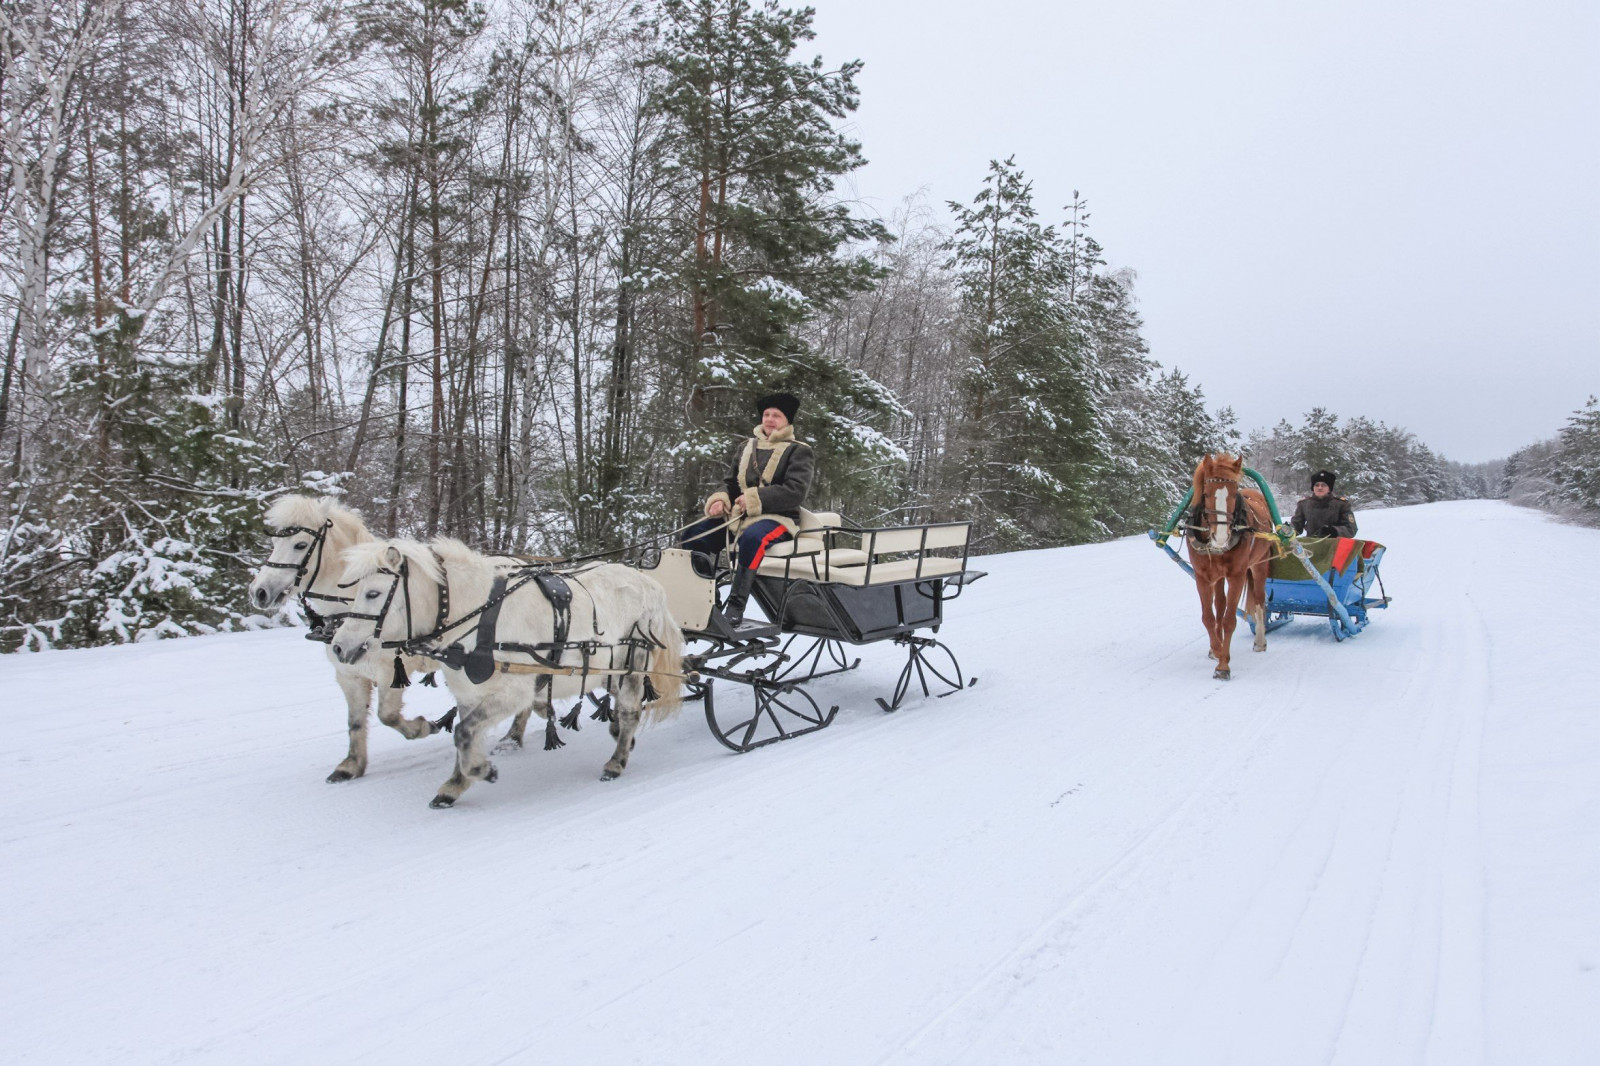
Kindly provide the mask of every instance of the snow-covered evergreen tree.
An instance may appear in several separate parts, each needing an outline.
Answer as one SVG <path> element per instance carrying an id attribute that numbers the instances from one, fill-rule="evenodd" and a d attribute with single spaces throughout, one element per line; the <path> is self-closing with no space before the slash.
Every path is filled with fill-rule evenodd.
<path id="1" fill-rule="evenodd" d="M 1600 526 L 1600 400 L 1591 396 L 1582 409 L 1575 411 L 1555 438 L 1520 449 L 1507 460 L 1503 473 L 1503 492 L 1513 502 L 1543 508 L 1577 521 Z"/>
<path id="2" fill-rule="evenodd" d="M 1101 391 L 1098 406 L 1101 434 L 1101 460 L 1090 496 L 1096 508 L 1096 521 L 1111 534 L 1125 534 L 1151 527 L 1164 517 L 1181 496 L 1190 474 L 1180 456 L 1180 438 L 1155 386 L 1159 366 L 1150 356 L 1141 332 L 1142 322 L 1134 305 L 1131 270 L 1091 277 L 1083 287 L 1077 303 L 1087 316 Z"/>
<path id="3" fill-rule="evenodd" d="M 1299 427 L 1282 420 L 1270 431 L 1256 430 L 1245 447 L 1252 465 L 1267 477 L 1278 495 L 1290 500 L 1310 492 L 1310 475 L 1324 468 L 1337 474 L 1336 491 L 1360 506 L 1399 505 L 1492 495 L 1481 472 L 1472 477 L 1431 450 L 1407 430 L 1357 415 L 1341 423 L 1336 415 L 1319 406 L 1306 413 Z"/>
<path id="4" fill-rule="evenodd" d="M 659 103 L 668 117 L 667 149 L 681 196 L 675 218 L 682 257 L 674 268 L 690 310 L 680 355 L 692 423 L 677 450 L 689 473 L 684 486 L 692 497 L 718 472 L 731 438 L 747 435 L 756 420 L 749 403 L 764 392 L 782 389 L 803 397 L 798 433 L 816 447 L 820 475 L 814 499 L 881 476 L 885 465 L 904 456 L 881 430 L 900 406 L 890 392 L 851 366 L 805 344 L 801 327 L 808 317 L 874 282 L 876 270 L 855 245 L 882 236 L 881 224 L 857 218 L 835 192 L 835 181 L 864 163 L 860 146 L 835 126 L 857 107 L 858 60 L 830 68 L 818 57 L 802 61 L 795 52 L 814 36 L 811 9 L 786 9 L 771 0 L 666 0 L 661 9 L 661 47 L 656 60 L 665 75 Z"/>
<path id="5" fill-rule="evenodd" d="M 56 401 L 64 413 L 86 406 L 90 426 L 107 410 L 104 399 L 108 377 L 116 387 L 111 419 L 87 441 L 60 439 L 57 446 L 80 461 L 54 467 L 52 478 L 13 488 L 13 530 L 0 559 L 0 647 L 81 646 L 212 632 L 253 623 L 241 592 L 263 546 L 260 518 L 267 498 L 281 487 L 284 467 L 231 425 L 230 399 L 193 392 L 194 366 L 139 358 L 111 373 L 91 363 L 74 368 Z"/>
<path id="6" fill-rule="evenodd" d="M 960 380 L 963 415 L 958 442 L 956 505 L 978 521 L 981 534 L 1007 547 L 1082 541 L 1100 535 L 1089 490 L 1101 457 L 1095 401 L 1098 390 L 1085 317 L 1071 302 L 1069 261 L 1056 229 L 1038 223 L 1030 183 L 1012 159 L 993 162 L 972 204 L 950 203 L 957 225 L 948 247 L 959 290 L 961 331 L 968 363 Z"/>

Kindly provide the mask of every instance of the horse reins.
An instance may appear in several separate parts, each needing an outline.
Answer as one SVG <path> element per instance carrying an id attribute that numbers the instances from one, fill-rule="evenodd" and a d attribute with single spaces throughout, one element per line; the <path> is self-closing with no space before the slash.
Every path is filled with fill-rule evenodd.
<path id="1" fill-rule="evenodd" d="M 636 549 L 651 548 L 659 549 L 662 544 L 691 529 L 704 519 L 697 519 L 680 527 L 619 548 L 567 558 L 555 561 L 567 564 L 583 563 L 618 555 L 624 555 Z M 729 517 L 720 524 L 699 534 L 705 536 L 727 529 L 743 518 L 743 513 L 733 513 L 731 507 Z"/>

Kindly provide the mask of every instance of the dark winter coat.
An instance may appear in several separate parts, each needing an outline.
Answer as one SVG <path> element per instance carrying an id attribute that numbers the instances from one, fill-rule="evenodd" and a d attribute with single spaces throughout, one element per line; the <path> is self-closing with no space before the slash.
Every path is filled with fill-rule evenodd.
<path id="1" fill-rule="evenodd" d="M 705 511 L 709 517 L 711 505 L 719 500 L 731 508 L 734 500 L 744 499 L 746 519 L 762 518 L 777 521 L 792 534 L 797 532 L 800 512 L 814 477 L 815 465 L 813 452 L 807 444 L 794 439 L 792 427 L 785 427 L 769 434 L 764 427 L 757 427 L 754 436 L 736 445 L 729 456 L 729 471 L 722 490 L 712 494 L 705 502 Z"/>
<path id="2" fill-rule="evenodd" d="M 1327 497 L 1308 496 L 1300 498 L 1291 522 L 1296 533 L 1312 537 L 1355 537 L 1358 526 L 1347 498 L 1330 493 Z"/>

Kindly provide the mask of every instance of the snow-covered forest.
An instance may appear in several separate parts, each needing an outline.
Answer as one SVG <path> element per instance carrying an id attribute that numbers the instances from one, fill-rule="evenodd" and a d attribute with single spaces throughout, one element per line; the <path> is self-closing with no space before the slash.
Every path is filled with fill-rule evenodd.
<path id="1" fill-rule="evenodd" d="M 4 152 L 1 307 L 7 328 L 0 392 L 0 649 L 93 644 L 248 625 L 237 590 L 261 545 L 261 501 L 288 487 L 343 493 L 384 534 L 453 535 L 491 550 L 604 550 L 683 522 L 760 390 L 787 389 L 804 397 L 798 429 L 820 455 L 815 501 L 864 521 L 972 517 L 985 551 L 1084 542 L 1143 529 L 1169 509 L 1200 452 L 1241 443 L 1240 428 L 1179 370 L 1160 366 L 1143 340 L 1133 274 L 1095 240 L 1087 199 L 1041 204 L 1017 160 L 973 160 L 970 198 L 943 206 L 912 199 L 888 219 L 865 217 L 839 187 L 866 157 L 847 133 L 861 63 L 811 57 L 811 13 L 748 0 L 4 0 L 0 15 L 0 145 Z M 1289 492 L 1318 464 L 1339 466 L 1358 504 L 1504 494 L 1498 470 L 1457 468 L 1400 429 L 1319 411 L 1249 438 L 1251 458 Z"/>

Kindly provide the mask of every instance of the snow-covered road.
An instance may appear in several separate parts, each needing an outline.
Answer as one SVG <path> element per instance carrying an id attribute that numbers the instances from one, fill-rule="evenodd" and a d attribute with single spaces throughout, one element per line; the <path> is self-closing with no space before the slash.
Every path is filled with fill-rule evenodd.
<path id="1" fill-rule="evenodd" d="M 7 1062 L 557 1062 L 1540 1063 L 1600 1063 L 1600 535 L 1499 503 L 1469 502 L 1362 513 L 1362 533 L 1389 545 L 1384 578 L 1396 603 L 1356 639 L 1337 645 L 1325 625 L 1297 620 L 1259 657 L 1236 637 L 1235 681 L 1212 682 L 1192 584 L 1144 539 L 992 558 L 943 633 L 981 683 L 966 693 L 882 715 L 870 699 L 893 686 L 894 648 L 867 648 L 860 671 L 815 684 L 818 700 L 844 706 L 830 730 L 738 757 L 717 746 L 694 707 L 644 733 L 622 780 L 597 780 L 612 743 L 593 722 L 562 749 L 499 756 L 500 778 L 445 812 L 426 808 L 452 757 L 446 736 L 409 743 L 375 724 L 368 777 L 335 787 L 322 779 L 344 753 L 344 708 L 320 649 L 289 630 L 0 659 L 0 803 L 0 1060 Z M 450 703 L 444 690 L 410 689 L 410 704 L 435 716 Z"/>

